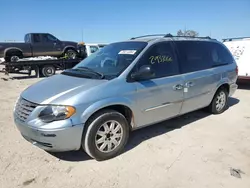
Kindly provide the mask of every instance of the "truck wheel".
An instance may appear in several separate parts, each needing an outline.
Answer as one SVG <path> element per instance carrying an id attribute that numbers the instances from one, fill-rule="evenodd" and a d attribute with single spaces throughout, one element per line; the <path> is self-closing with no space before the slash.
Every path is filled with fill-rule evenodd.
<path id="1" fill-rule="evenodd" d="M 72 49 L 67 49 L 64 54 L 64 57 L 65 55 L 67 59 L 76 59 L 77 55 L 77 51 L 76 51 Z"/>
<path id="2" fill-rule="evenodd" d="M 91 117 L 87 123 L 85 131 L 83 133 L 82 142 L 82 146 L 86 153 L 93 158 L 99 161 L 102 160 L 106 160 L 112 158 L 116 156 L 122 152 L 127 142 L 129 135 L 129 126 L 127 121 L 125 117 L 120 113 L 116 111 L 112 110 L 102 110 Z"/>
<path id="3" fill-rule="evenodd" d="M 8 62 L 17 62 L 21 57 L 22 59 L 23 55 L 21 51 L 13 49 L 11 49 L 7 51 L 5 55 L 5 61 Z"/>
<path id="4" fill-rule="evenodd" d="M 47 65 L 43 67 L 41 71 L 42 75 L 46 77 L 49 77 L 55 74 L 55 67 L 51 65 Z"/>

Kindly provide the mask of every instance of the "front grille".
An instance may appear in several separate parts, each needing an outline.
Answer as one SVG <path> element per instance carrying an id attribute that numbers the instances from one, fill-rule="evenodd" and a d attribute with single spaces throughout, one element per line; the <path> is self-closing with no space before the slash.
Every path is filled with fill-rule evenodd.
<path id="1" fill-rule="evenodd" d="M 15 109 L 15 113 L 17 117 L 18 117 L 20 121 L 25 122 L 28 117 L 33 110 L 37 107 L 37 104 L 30 102 L 20 97 L 16 104 Z"/>

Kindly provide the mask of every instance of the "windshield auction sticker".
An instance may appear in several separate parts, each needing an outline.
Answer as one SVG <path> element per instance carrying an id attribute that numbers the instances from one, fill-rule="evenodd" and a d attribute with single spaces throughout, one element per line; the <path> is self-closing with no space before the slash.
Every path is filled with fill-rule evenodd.
<path id="1" fill-rule="evenodd" d="M 122 50 L 117 54 L 125 54 L 134 55 L 136 52 L 136 50 Z"/>

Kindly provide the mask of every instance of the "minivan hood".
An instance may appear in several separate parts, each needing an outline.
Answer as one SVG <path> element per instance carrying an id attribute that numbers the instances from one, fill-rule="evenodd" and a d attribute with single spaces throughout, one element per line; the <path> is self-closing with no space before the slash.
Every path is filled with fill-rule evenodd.
<path id="1" fill-rule="evenodd" d="M 63 104 L 62 100 L 63 101 L 72 97 L 76 94 L 79 94 L 79 92 L 83 92 L 103 83 L 108 82 L 108 80 L 101 80 L 82 78 L 70 76 L 60 74 L 47 78 L 46 78 L 32 85 L 23 91 L 21 95 L 23 98 L 34 103 L 41 104 Z"/>

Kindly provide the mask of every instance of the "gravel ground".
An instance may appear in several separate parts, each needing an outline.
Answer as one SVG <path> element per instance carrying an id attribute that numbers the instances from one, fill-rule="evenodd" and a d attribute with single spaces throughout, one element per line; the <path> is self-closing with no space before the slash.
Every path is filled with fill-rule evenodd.
<path id="1" fill-rule="evenodd" d="M 125 188 L 129 187 L 158 188 L 188 188 L 186 187 L 199 188 L 203 187 L 212 188 L 218 188 L 222 187 L 233 188 L 237 187 L 244 188 L 250 188 L 250 150 L 249 146 L 250 140 L 250 86 L 241 86 L 230 101 L 230 108 L 224 113 L 220 115 L 210 115 L 202 111 L 195 112 L 158 124 L 133 132 L 125 152 L 116 158 L 102 162 L 98 162 L 90 158 L 82 151 L 50 154 L 32 145 L 23 139 L 13 123 L 12 112 L 15 101 L 22 90 L 39 80 L 37 78 L 27 79 L 11 79 L 0 72 L 0 152 L 0 188 L 30 187 L 35 188 L 78 188 L 89 187 L 93 188 L 108 187 L 114 187 Z M 238 174 L 232 176 L 229 168 L 240 169 L 240 178 Z"/>

